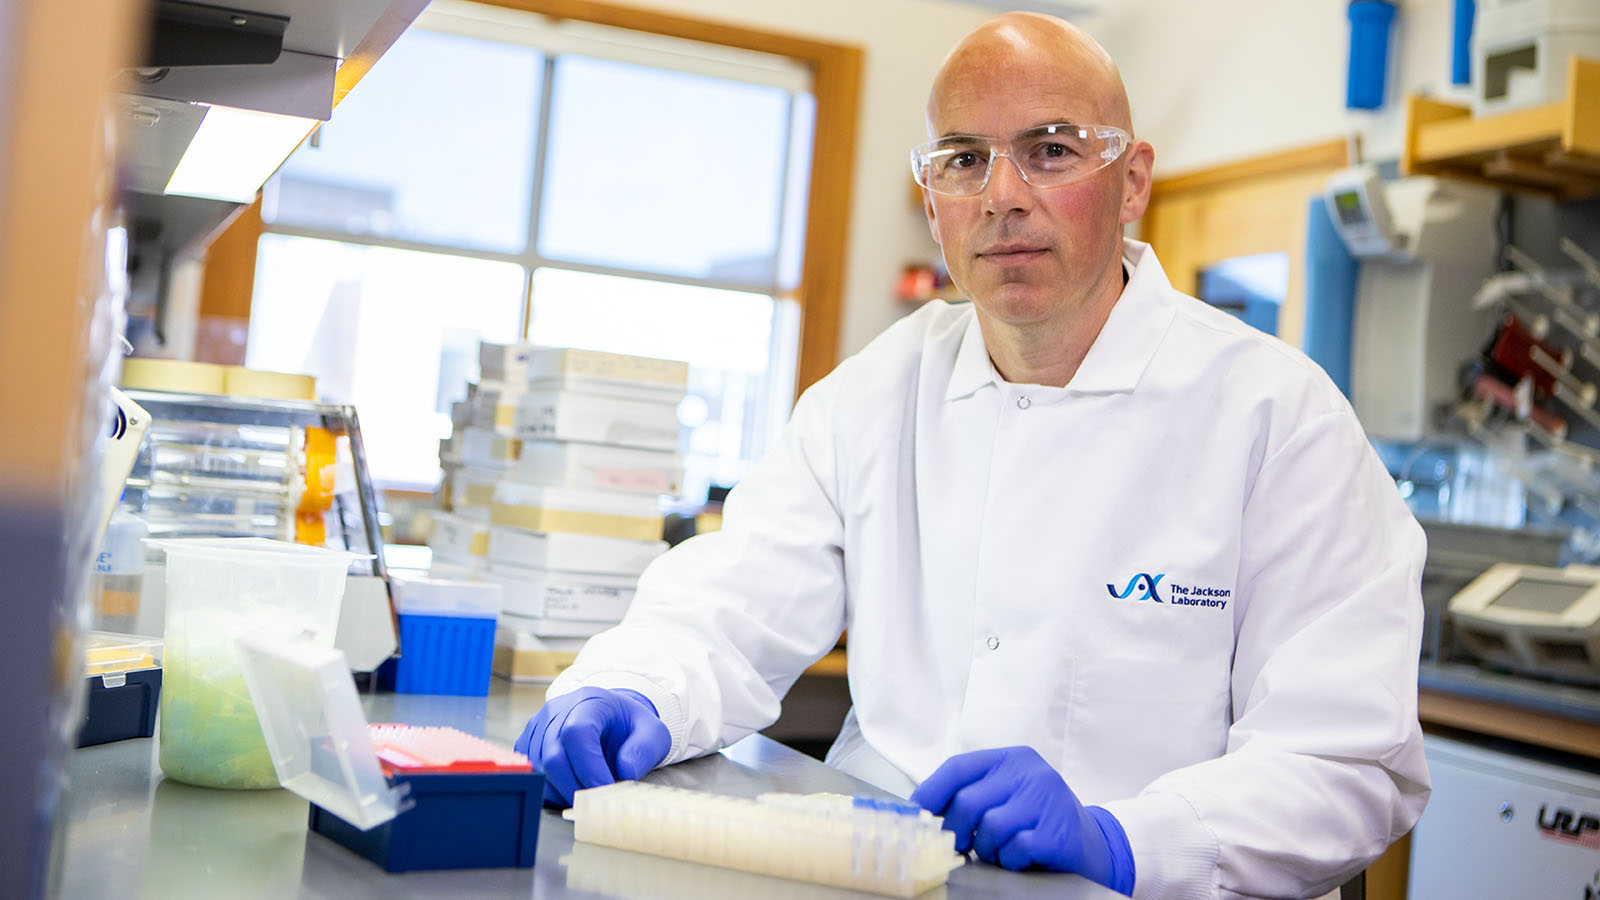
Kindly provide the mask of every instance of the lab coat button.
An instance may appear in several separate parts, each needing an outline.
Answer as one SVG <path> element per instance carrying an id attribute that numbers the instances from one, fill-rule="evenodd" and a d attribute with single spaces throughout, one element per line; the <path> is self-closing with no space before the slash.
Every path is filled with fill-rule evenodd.
<path id="1" fill-rule="evenodd" d="M 997 650 L 1000 642 L 997 636 L 990 636 L 987 640 L 987 646 L 992 650 Z"/>
<path id="2" fill-rule="evenodd" d="M 1019 396 L 1017 400 L 1017 405 L 1019 409 L 1027 409 L 1032 404 L 1027 396 Z"/>

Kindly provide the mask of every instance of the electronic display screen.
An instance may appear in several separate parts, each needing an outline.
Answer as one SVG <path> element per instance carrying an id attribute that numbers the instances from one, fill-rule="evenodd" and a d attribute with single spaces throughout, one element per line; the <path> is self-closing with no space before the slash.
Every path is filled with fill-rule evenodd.
<path id="1" fill-rule="evenodd" d="M 1593 588 L 1593 584 L 1523 578 L 1516 581 L 1489 604 L 1492 608 L 1522 610 L 1555 614 L 1564 612 L 1583 595 Z"/>
<path id="2" fill-rule="evenodd" d="M 1359 191 L 1340 191 L 1333 196 L 1335 206 L 1342 224 L 1347 225 L 1358 225 L 1366 222 L 1368 218 L 1364 209 Z"/>

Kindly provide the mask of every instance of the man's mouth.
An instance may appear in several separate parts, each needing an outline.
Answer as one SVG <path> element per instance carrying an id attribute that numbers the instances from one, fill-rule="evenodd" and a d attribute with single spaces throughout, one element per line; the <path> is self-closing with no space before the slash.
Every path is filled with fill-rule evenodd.
<path id="1" fill-rule="evenodd" d="M 1024 263 L 1043 255 L 1048 251 L 1044 248 L 1035 245 L 1017 244 L 1005 244 L 991 247 L 979 252 L 978 257 L 992 263 L 1007 265 Z"/>

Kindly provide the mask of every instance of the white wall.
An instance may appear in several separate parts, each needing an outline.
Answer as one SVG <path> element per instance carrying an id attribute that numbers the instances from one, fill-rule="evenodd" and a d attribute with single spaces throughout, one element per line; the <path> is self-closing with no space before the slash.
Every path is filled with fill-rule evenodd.
<path id="1" fill-rule="evenodd" d="M 1402 0 L 1396 22 L 1389 76 L 1390 101 L 1378 113 L 1348 112 L 1344 106 L 1348 44 L 1347 0 L 1099 0 L 1102 11 L 1076 20 L 1107 47 L 1120 65 L 1132 102 L 1136 130 L 1156 146 L 1158 175 L 1167 175 L 1355 133 L 1362 135 L 1365 159 L 1397 158 L 1401 146 L 1404 92 L 1423 91 L 1464 99 L 1464 92 L 1449 85 L 1451 0 Z M 908 201 L 907 149 L 924 139 L 923 111 L 928 84 L 949 46 L 993 12 L 952 0 L 819 0 L 803 3 L 739 0 L 633 0 L 661 10 L 859 45 L 865 54 L 840 346 L 841 356 L 857 350 L 906 311 L 891 295 L 903 263 L 930 260 L 936 251 L 920 214 Z"/>
<path id="2" fill-rule="evenodd" d="M 801 3 L 767 0 L 629 0 L 632 5 L 862 47 L 864 52 L 850 228 L 841 316 L 840 357 L 858 350 L 906 310 L 892 298 L 895 283 L 906 261 L 930 261 L 936 251 L 922 215 L 910 202 L 910 174 L 907 158 L 910 147 L 925 140 L 924 111 L 929 83 L 948 49 L 963 35 L 992 13 L 959 3 L 922 0 L 807 0 Z"/>
<path id="3" fill-rule="evenodd" d="M 1346 0 L 1104 0 L 1101 12 L 1077 21 L 1103 43 L 1120 65 L 1131 99 L 1136 130 L 1155 145 L 1159 177 L 1359 132 L 1366 160 L 1393 159 L 1399 155 L 1403 135 L 1404 93 L 1425 92 L 1465 101 L 1465 90 L 1450 86 L 1452 0 L 1401 0 L 1392 35 L 1388 102 L 1377 112 L 1347 111 L 1344 106 L 1349 38 Z"/>

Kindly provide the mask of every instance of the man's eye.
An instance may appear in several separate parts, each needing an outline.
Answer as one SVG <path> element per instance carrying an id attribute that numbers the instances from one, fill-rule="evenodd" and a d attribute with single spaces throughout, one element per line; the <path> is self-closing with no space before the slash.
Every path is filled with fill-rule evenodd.
<path id="1" fill-rule="evenodd" d="M 1053 159 L 1063 158 L 1077 155 L 1076 151 L 1071 147 L 1065 144 L 1052 142 L 1041 144 L 1035 152 L 1041 157 Z"/>
<path id="2" fill-rule="evenodd" d="M 947 162 L 948 167 L 955 169 L 965 169 L 980 166 L 986 161 L 977 153 L 973 151 L 960 151 L 951 155 Z"/>

